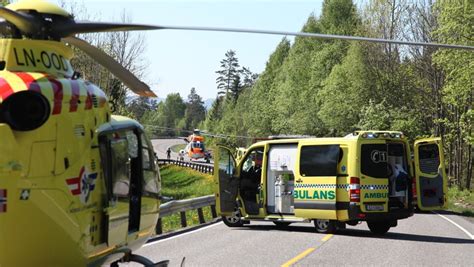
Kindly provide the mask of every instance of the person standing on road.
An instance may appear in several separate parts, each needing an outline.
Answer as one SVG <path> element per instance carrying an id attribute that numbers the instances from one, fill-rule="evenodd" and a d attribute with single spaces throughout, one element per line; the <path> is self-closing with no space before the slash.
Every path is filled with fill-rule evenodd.
<path id="1" fill-rule="evenodd" d="M 169 146 L 166 151 L 167 155 L 167 159 L 169 160 L 171 156 L 171 150 Z"/>
<path id="2" fill-rule="evenodd" d="M 180 150 L 179 153 L 179 161 L 184 161 L 185 150 L 184 152 L 184 150 Z"/>

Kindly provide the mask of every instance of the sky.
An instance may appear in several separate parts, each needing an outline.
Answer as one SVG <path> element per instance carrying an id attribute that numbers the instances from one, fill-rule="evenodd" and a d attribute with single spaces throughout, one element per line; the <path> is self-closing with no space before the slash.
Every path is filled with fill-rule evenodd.
<path id="1" fill-rule="evenodd" d="M 217 74 L 214 72 L 220 69 L 220 62 L 228 50 L 234 50 L 241 66 L 249 67 L 253 73 L 260 73 L 265 69 L 265 65 L 269 57 L 284 36 L 278 36 L 234 33 L 200 32 L 165 30 L 143 32 L 146 39 L 147 48 L 143 56 L 147 62 L 147 74 L 144 80 L 160 98 L 164 98 L 170 93 L 179 93 L 185 100 L 191 88 L 195 87 L 198 94 L 204 99 L 215 98 L 217 94 L 216 82 Z M 186 1 L 182 0 L 143 0 L 139 1 L 103 0 L 76 0 L 79 5 L 83 3 L 91 15 L 90 20 L 111 21 L 119 21 L 120 14 L 125 10 L 134 23 L 140 23 L 164 25 L 176 25 L 245 28 L 286 31 L 300 31 L 311 13 L 320 15 L 323 0 L 308 1 L 304 0 L 289 1 L 277 0 L 229 0 L 225 1 L 209 0 Z"/>

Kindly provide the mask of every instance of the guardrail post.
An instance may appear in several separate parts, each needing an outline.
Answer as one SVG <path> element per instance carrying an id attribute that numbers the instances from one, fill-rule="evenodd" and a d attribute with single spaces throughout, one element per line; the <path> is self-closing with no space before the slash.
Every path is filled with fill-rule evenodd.
<path id="1" fill-rule="evenodd" d="M 157 222 L 157 223 L 155 231 L 157 235 L 159 235 L 163 233 L 162 224 L 162 218 L 159 218 Z"/>
<path id="2" fill-rule="evenodd" d="M 212 218 L 217 218 L 216 206 L 214 205 L 209 206 L 211 207 L 211 210 Z"/>
<path id="3" fill-rule="evenodd" d="M 198 213 L 199 223 L 201 224 L 205 223 L 204 215 L 203 212 L 202 208 L 199 208 L 197 209 Z"/>
<path id="4" fill-rule="evenodd" d="M 182 227 L 186 227 L 187 226 L 186 215 L 185 211 L 181 211 L 180 213 L 181 221 L 181 225 Z"/>

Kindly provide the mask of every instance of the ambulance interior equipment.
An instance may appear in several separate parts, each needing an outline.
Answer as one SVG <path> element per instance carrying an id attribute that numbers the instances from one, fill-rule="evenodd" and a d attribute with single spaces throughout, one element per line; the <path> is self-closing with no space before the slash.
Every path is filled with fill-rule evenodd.
<path id="1" fill-rule="evenodd" d="M 267 209 L 270 214 L 294 214 L 294 198 L 293 200 L 295 170 L 297 153 L 297 144 L 284 144 L 282 145 L 277 145 L 271 146 L 268 156 L 267 171 Z"/>

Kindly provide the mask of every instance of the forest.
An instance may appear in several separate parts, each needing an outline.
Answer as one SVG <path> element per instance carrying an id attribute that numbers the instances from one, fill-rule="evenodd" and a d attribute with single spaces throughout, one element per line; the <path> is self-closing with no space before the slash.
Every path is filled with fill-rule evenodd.
<path id="1" fill-rule="evenodd" d="M 242 147 L 252 140 L 244 137 L 261 137 L 280 134 L 321 136 L 343 136 L 355 130 L 400 130 L 412 140 L 422 137 L 439 136 L 443 137 L 447 170 L 450 180 L 450 184 L 469 189 L 472 185 L 473 161 L 473 132 L 474 54 L 470 51 L 384 44 L 314 39 L 297 37 L 293 43 L 284 37 L 267 61 L 265 69 L 251 86 L 238 84 L 242 79 L 238 68 L 234 67 L 236 75 L 224 94 L 218 97 L 209 111 L 203 126 L 207 131 L 228 135 L 227 139 L 216 141 Z M 307 32 L 363 36 L 403 40 L 474 45 L 474 5 L 468 1 L 369 1 L 359 9 L 351 0 L 325 0 L 319 17 L 311 15 L 301 30 Z M 232 64 L 228 64 L 228 73 L 232 73 Z"/>

